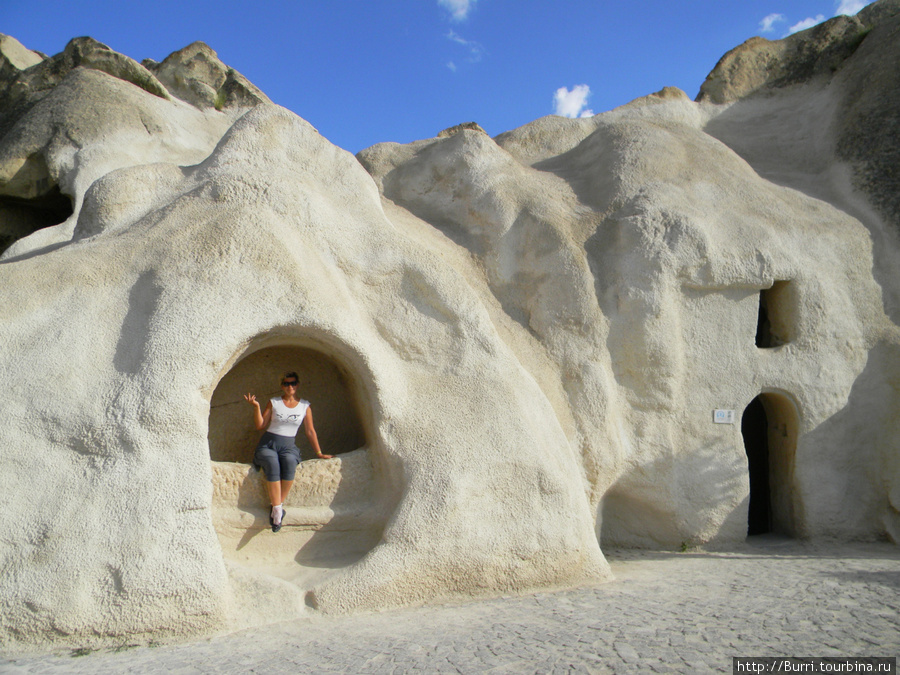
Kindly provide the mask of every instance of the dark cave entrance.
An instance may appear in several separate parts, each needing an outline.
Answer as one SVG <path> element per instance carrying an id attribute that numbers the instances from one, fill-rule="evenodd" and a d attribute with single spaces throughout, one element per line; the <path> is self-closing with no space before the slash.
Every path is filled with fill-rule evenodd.
<path id="1" fill-rule="evenodd" d="M 28 199 L 4 195 L 0 196 L 0 254 L 7 250 L 13 243 L 41 229 L 59 224 L 67 220 L 74 213 L 71 199 L 62 193 L 58 186 L 54 186 L 42 195 Z"/>
<path id="2" fill-rule="evenodd" d="M 742 415 L 741 428 L 748 464 L 750 495 L 748 513 L 748 536 L 772 532 L 794 536 L 795 532 L 795 491 L 793 487 L 794 459 L 796 449 L 798 418 L 795 406 L 787 396 L 775 393 L 763 393 L 752 400 Z"/>

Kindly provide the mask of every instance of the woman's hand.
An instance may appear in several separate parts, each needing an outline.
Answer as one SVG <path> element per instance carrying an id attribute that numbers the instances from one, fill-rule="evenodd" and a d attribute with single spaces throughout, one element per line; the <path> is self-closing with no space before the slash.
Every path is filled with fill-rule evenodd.
<path id="1" fill-rule="evenodd" d="M 254 425 L 258 431 L 264 430 L 268 427 L 271 420 L 272 410 L 272 404 L 270 400 L 268 403 L 264 413 L 262 411 L 259 403 L 256 399 L 255 395 L 248 393 L 243 396 L 247 402 L 254 406 L 255 409 L 253 413 L 254 421 Z"/>
<path id="2" fill-rule="evenodd" d="M 321 453 L 317 455 L 318 458 L 327 459 L 333 458 L 333 455 L 323 454 L 322 455 Z"/>

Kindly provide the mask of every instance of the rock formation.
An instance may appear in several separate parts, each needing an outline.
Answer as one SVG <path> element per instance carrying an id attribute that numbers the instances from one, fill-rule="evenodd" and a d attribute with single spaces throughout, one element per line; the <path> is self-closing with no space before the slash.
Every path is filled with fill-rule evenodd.
<path id="1" fill-rule="evenodd" d="M 898 220 L 891 160 L 896 154 L 896 1 L 881 0 L 854 19 L 839 19 L 778 43 L 749 42 L 721 60 L 695 102 L 671 87 L 590 119 L 547 117 L 492 139 L 473 122 L 411 144 L 382 143 L 353 156 L 332 145 L 303 120 L 275 104 L 198 42 L 157 63 L 139 63 L 83 37 L 52 58 L 31 52 L 7 36 L 0 40 L 0 318 L 0 386 L 8 393 L 0 439 L 0 565 L 0 645 L 19 647 L 53 642 L 83 646 L 196 634 L 316 612 L 344 612 L 605 580 L 610 574 L 600 546 L 734 545 L 754 526 L 808 538 L 900 538 L 900 327 Z M 259 475 L 248 466 L 255 440 L 243 391 L 271 397 L 284 370 L 298 370 L 330 458 L 302 465 L 282 532 L 270 533 Z"/>

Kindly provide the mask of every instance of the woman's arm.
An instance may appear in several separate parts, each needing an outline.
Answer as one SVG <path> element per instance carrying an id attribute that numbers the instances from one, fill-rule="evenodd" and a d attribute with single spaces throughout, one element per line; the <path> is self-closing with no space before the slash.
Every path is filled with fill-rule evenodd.
<path id="1" fill-rule="evenodd" d="M 314 428 L 311 408 L 307 408 L 306 414 L 304 420 L 304 431 L 311 445 L 319 458 L 332 458 L 332 455 L 323 454 L 319 445 L 316 432 Z"/>
<path id="2" fill-rule="evenodd" d="M 244 397 L 250 404 L 254 406 L 254 424 L 256 429 L 261 431 L 267 428 L 271 420 L 272 410 L 272 403 L 269 401 L 263 413 L 260 406 L 254 394 L 245 394 Z"/>

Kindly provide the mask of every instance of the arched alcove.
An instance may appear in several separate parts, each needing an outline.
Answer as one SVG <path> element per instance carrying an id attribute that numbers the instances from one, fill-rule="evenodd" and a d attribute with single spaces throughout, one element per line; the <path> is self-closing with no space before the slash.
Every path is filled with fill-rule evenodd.
<path id="1" fill-rule="evenodd" d="M 247 392 L 255 394 L 264 410 L 267 400 L 281 395 L 280 383 L 284 372 L 296 371 L 299 376 L 298 396 L 310 402 L 318 438 L 323 451 L 327 454 L 340 454 L 355 450 L 367 444 L 356 389 L 348 371 L 323 352 L 315 349 L 289 346 L 273 346 L 251 353 L 237 362 L 218 384 L 211 398 L 208 436 L 211 460 L 250 463 L 260 434 L 253 426 L 252 409 L 242 396 Z M 304 459 L 314 457 L 302 429 L 296 439 Z"/>
<path id="2" fill-rule="evenodd" d="M 345 363 L 336 351 L 309 341 L 277 341 L 276 336 L 262 336 L 224 373 L 211 395 L 208 434 L 213 486 L 212 518 L 225 558 L 302 585 L 310 576 L 356 561 L 379 542 L 387 516 L 382 484 L 370 451 L 369 408 L 362 380 Z M 244 393 L 253 392 L 264 407 L 266 400 L 280 395 L 282 375 L 290 370 L 299 373 L 298 396 L 310 401 L 316 431 L 323 451 L 335 459 L 316 459 L 301 428 L 296 441 L 304 460 L 298 468 L 293 486 L 285 502 L 286 517 L 281 532 L 272 533 L 268 519 L 269 505 L 262 474 L 250 465 L 261 432 L 254 429 L 252 408 L 243 398 Z"/>
<path id="3" fill-rule="evenodd" d="M 793 536 L 797 531 L 795 500 L 797 494 L 793 487 L 795 459 L 799 421 L 796 406 L 788 396 L 775 392 L 764 392 L 752 400 L 742 414 L 741 429 L 747 456 L 750 485 L 750 501 L 748 513 L 748 535 L 774 532 Z"/>

